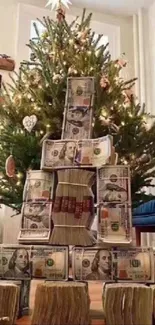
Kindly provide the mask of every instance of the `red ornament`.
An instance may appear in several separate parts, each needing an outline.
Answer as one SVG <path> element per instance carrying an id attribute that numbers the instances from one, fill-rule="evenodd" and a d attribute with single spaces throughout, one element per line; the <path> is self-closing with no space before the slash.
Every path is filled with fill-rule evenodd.
<path id="1" fill-rule="evenodd" d="M 16 166 L 15 168 L 15 163 L 14 159 L 12 155 L 11 155 L 7 158 L 5 166 L 6 174 L 7 176 L 11 178 L 15 177 L 15 172 Z"/>

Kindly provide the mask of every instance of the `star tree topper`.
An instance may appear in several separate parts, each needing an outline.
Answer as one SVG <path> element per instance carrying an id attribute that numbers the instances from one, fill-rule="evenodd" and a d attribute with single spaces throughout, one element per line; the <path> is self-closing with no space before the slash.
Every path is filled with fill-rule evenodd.
<path id="1" fill-rule="evenodd" d="M 73 4 L 69 1 L 71 0 L 49 0 L 46 5 L 46 7 L 51 5 L 52 10 L 57 9 L 62 5 L 68 9 L 69 9 L 69 5 Z"/>

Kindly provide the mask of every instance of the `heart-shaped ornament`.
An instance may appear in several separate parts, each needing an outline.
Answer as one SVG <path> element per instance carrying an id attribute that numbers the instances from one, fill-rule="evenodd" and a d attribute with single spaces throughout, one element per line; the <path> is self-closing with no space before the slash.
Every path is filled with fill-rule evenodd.
<path id="1" fill-rule="evenodd" d="M 35 126 L 37 122 L 37 118 L 36 115 L 30 115 L 32 116 L 28 116 L 24 117 L 23 122 L 22 120 L 24 128 L 29 132 L 31 132 L 34 127 Z"/>

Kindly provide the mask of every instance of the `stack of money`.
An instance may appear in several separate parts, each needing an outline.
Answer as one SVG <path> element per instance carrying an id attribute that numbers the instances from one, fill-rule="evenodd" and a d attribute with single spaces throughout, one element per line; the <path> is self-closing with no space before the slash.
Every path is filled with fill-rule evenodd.
<path id="1" fill-rule="evenodd" d="M 60 247 L 62 246 L 33 246 L 33 248 L 31 252 L 32 272 L 32 278 L 41 278 L 50 280 L 55 281 L 64 281 L 68 280 L 68 257 L 69 253 L 68 248 L 67 246 Z"/>
<path id="2" fill-rule="evenodd" d="M 52 232 L 50 240 L 50 244 L 55 245 L 74 245 L 89 246 L 93 245 L 95 241 L 92 235 L 89 230 L 91 226 L 94 219 L 94 199 L 91 187 L 94 182 L 94 173 L 88 170 L 72 169 L 66 169 L 65 172 L 62 170 L 58 171 L 58 185 L 56 190 L 56 194 L 52 216 L 54 224 L 54 228 Z"/>
<path id="3" fill-rule="evenodd" d="M 72 264 L 73 276 L 74 280 L 83 281 L 87 280 L 88 281 L 111 281 L 113 280 L 112 273 L 112 253 L 113 252 L 108 249 L 100 248 L 82 248 L 78 247 L 80 248 L 75 248 L 73 249 L 72 260 Z"/>
<path id="4" fill-rule="evenodd" d="M 15 324 L 17 318 L 19 306 L 19 300 L 20 292 L 19 287 L 13 284 L 6 283 L 2 283 L 1 281 L 0 286 L 0 323 L 1 325 L 8 324 L 6 325 L 11 325 Z"/>
<path id="5" fill-rule="evenodd" d="M 152 290 L 153 294 L 153 318 L 155 322 L 155 285 L 155 284 L 150 286 Z M 155 323 L 154 321 L 153 324 L 155 324 Z"/>
<path id="6" fill-rule="evenodd" d="M 32 246 L 14 245 L 16 246 L 8 245 L 0 245 L 0 278 L 4 279 L 8 281 L 12 281 L 23 288 L 23 284 L 25 283 L 24 288 L 29 286 L 31 278 L 36 278 L 61 281 L 62 280 L 68 280 L 68 257 L 69 253 L 68 246 Z"/>
<path id="7" fill-rule="evenodd" d="M 99 220 L 98 231 L 99 239 L 104 243 L 114 245 L 127 244 L 131 244 L 132 240 L 132 228 L 131 205 L 130 177 L 130 170 L 128 166 L 105 166 L 98 170 L 97 177 L 97 192 L 98 210 Z"/>
<path id="8" fill-rule="evenodd" d="M 0 320 L 0 325 L 8 325 L 9 323 L 9 317 L 1 317 Z"/>
<path id="9" fill-rule="evenodd" d="M 54 176 L 52 173 L 48 173 L 41 171 L 28 171 L 23 193 L 22 219 L 21 229 L 19 234 L 18 239 L 20 243 L 36 243 L 45 242 L 45 243 L 49 241 L 50 234 L 52 230 L 52 200 L 53 196 Z"/>
<path id="10" fill-rule="evenodd" d="M 153 293 L 152 289 L 144 285 L 140 284 L 105 284 L 103 290 L 103 307 L 106 321 L 106 325 L 112 325 L 110 324 L 117 325 L 152 325 L 153 298 Z"/>
<path id="11" fill-rule="evenodd" d="M 1 285 L 7 284 L 11 284 L 16 285 L 19 289 L 20 293 L 19 300 L 19 308 L 17 318 L 21 318 L 20 317 L 29 315 L 29 305 L 30 289 L 31 281 L 29 280 L 23 280 L 19 281 L 15 280 L 0 280 L 0 285 L 3 284 Z"/>
<path id="12" fill-rule="evenodd" d="M 77 247 L 73 249 L 72 259 L 73 279 L 80 281 L 86 280 L 91 281 L 102 281 L 106 282 L 115 281 L 121 282 L 123 281 L 147 283 L 154 283 L 154 269 L 153 250 L 150 248 L 140 248 L 142 247 L 126 249 L 121 248 L 117 249 L 104 248 L 100 247 L 86 248 Z"/>
<path id="13" fill-rule="evenodd" d="M 35 298 L 34 309 L 32 314 L 32 318 L 31 325 L 38 325 L 42 324 L 47 325 L 56 325 L 60 324 L 75 325 L 90 325 L 90 320 L 89 313 L 90 301 L 88 293 L 88 287 L 86 283 L 66 282 L 56 282 L 58 283 L 51 282 L 47 282 L 43 284 L 38 284 L 36 291 Z"/>
<path id="14" fill-rule="evenodd" d="M 153 249 L 148 247 L 146 248 L 140 247 L 135 248 L 123 249 L 117 248 L 117 250 L 113 250 L 112 257 L 113 255 L 113 271 L 114 279 L 118 281 L 132 281 L 136 282 L 153 283 L 154 281 L 154 266 L 153 253 Z"/>
<path id="15" fill-rule="evenodd" d="M 68 168 L 75 167 L 100 167 L 110 162 L 112 154 L 112 137 L 108 135 L 97 139 L 77 140 L 45 140 L 43 143 L 42 157 L 41 164 L 41 168 L 44 170 L 51 170 L 59 168 L 64 168 L 64 167 Z"/>
<path id="16" fill-rule="evenodd" d="M 66 99 L 65 106 L 64 117 L 62 131 L 62 139 L 90 139 L 92 135 L 92 124 L 93 114 L 92 110 L 94 102 L 95 83 L 95 79 L 91 77 L 75 77 L 73 78 L 68 78 L 67 83 Z"/>

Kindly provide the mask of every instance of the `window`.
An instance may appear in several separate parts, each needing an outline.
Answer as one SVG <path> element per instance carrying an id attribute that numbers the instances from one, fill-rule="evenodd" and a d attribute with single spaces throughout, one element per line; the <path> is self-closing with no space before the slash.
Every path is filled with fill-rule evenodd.
<path id="1" fill-rule="evenodd" d="M 30 39 L 34 39 L 37 38 L 36 29 L 35 31 L 34 23 L 36 24 L 40 35 L 44 32 L 45 28 L 40 22 L 36 20 L 32 20 L 31 23 L 30 35 Z M 98 43 L 98 47 L 102 46 L 103 45 L 107 45 L 109 43 L 109 39 L 107 35 L 103 35 L 99 42 Z M 96 32 L 94 36 L 94 41 L 96 41 L 98 37 L 98 35 Z M 29 52 L 29 56 L 30 58 L 30 54 Z M 109 45 L 108 48 L 109 50 Z"/>
<path id="2" fill-rule="evenodd" d="M 29 43 L 29 39 L 36 36 L 35 31 L 33 26 L 33 22 L 36 21 L 36 18 L 42 19 L 43 16 L 49 16 L 54 19 L 55 17 L 55 13 L 46 9 L 45 9 L 24 4 L 19 4 L 18 7 L 17 31 L 16 54 L 16 64 L 18 68 L 21 61 L 29 59 L 30 54 L 29 49 L 25 44 Z M 96 21 L 92 21 L 91 26 L 92 30 L 96 33 L 96 38 L 98 34 L 103 34 L 101 41 L 100 39 L 100 44 L 105 44 L 109 43 L 109 49 L 112 59 L 117 59 L 120 55 L 120 28 L 119 26 L 107 24 Z M 68 12 L 68 14 L 66 17 L 68 22 L 71 22 L 76 18 Z M 44 27 L 37 21 L 38 28 L 42 32 Z"/>
<path id="3" fill-rule="evenodd" d="M 34 23 L 36 23 L 38 29 L 40 34 L 42 34 L 43 33 L 45 29 L 43 25 L 38 21 L 36 21 L 32 20 L 31 23 L 30 38 L 31 39 L 38 37 L 37 36 L 34 26 Z"/>

